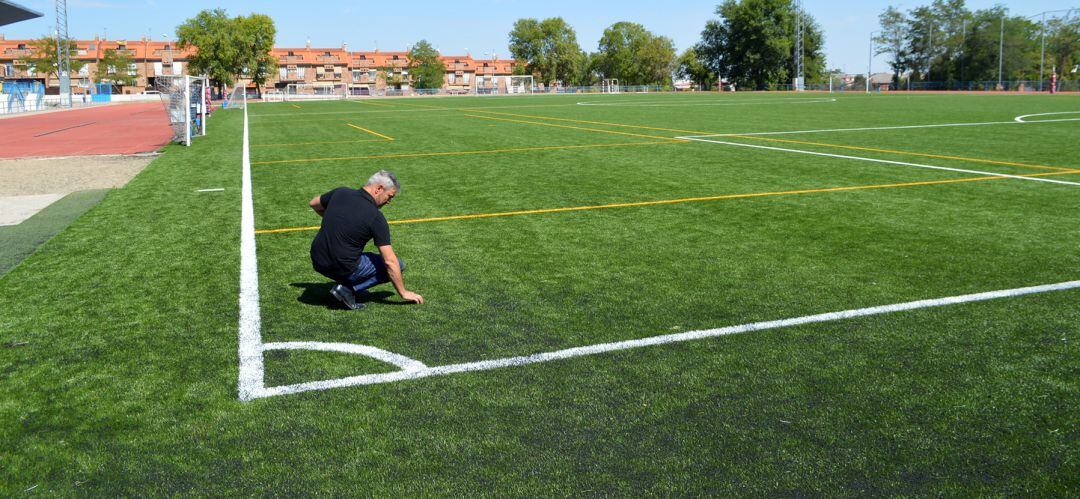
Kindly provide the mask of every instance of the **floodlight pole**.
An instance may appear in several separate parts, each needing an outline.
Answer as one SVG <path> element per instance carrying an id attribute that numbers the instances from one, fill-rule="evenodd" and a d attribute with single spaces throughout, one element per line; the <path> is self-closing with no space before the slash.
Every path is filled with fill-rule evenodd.
<path id="1" fill-rule="evenodd" d="M 874 45 L 874 37 L 873 39 L 875 33 L 880 33 L 880 30 L 875 30 L 870 33 L 869 44 L 868 67 L 867 71 L 866 84 L 866 93 L 870 93 L 870 81 L 871 77 L 872 61 Z"/>
<path id="2" fill-rule="evenodd" d="M 1046 11 L 1027 17 L 1029 19 L 1036 17 L 1041 17 L 1041 47 L 1040 68 L 1039 91 L 1042 92 L 1044 88 L 1043 83 L 1044 78 L 1045 58 L 1045 45 L 1046 23 L 1046 15 L 1048 14 L 1060 12 L 1066 12 L 1066 19 L 1068 19 L 1074 9 L 1059 9 L 1061 10 Z"/>
<path id="3" fill-rule="evenodd" d="M 999 71 L 998 86 L 1001 87 L 1003 80 L 1002 76 L 1003 72 L 1003 34 L 1004 22 L 1005 16 L 1002 14 L 1000 22 L 999 49 Z"/>

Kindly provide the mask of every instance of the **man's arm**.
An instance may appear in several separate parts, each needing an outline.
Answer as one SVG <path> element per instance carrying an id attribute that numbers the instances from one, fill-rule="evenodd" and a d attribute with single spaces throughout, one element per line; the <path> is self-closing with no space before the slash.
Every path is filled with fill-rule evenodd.
<path id="1" fill-rule="evenodd" d="M 321 196 L 316 195 L 309 203 L 309 205 L 321 218 L 325 212 L 325 208 L 321 202 Z"/>
<path id="2" fill-rule="evenodd" d="M 423 304 L 424 300 L 422 296 L 406 289 L 404 285 L 398 259 L 390 245 L 377 246 L 385 263 L 389 277 L 398 294 L 405 300 L 419 304 Z"/>

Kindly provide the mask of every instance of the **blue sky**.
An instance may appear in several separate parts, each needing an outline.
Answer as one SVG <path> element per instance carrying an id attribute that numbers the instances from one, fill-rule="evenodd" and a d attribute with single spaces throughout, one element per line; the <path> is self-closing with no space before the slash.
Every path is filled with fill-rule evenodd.
<path id="1" fill-rule="evenodd" d="M 340 1 L 237 1 L 223 2 L 147 0 L 69 0 L 69 31 L 73 37 L 90 38 L 107 30 L 109 38 L 135 39 L 150 33 L 155 39 L 174 36 L 175 26 L 205 8 L 224 7 L 232 15 L 258 12 L 270 15 L 276 21 L 279 46 L 303 46 L 309 37 L 313 46 L 336 47 L 347 41 L 351 50 L 379 49 L 400 51 L 423 37 L 446 54 L 463 54 L 467 50 L 475 57 L 488 57 L 493 50 L 499 57 L 508 57 L 507 34 L 515 20 L 522 17 L 542 18 L 562 15 L 576 30 L 581 47 L 593 51 L 604 29 L 615 21 L 639 22 L 655 33 L 671 37 L 680 51 L 696 42 L 707 19 L 713 18 L 717 0 L 591 2 L 556 0 L 514 0 L 374 2 Z M 825 31 L 828 66 L 851 72 L 866 71 L 869 32 L 877 27 L 877 15 L 890 4 L 905 10 L 930 3 L 930 0 L 878 0 L 846 1 L 804 0 L 804 5 Z M 52 0 L 14 0 L 23 5 L 45 13 L 46 17 L 0 28 L 7 39 L 36 37 L 50 31 L 55 22 Z M 1004 3 L 1014 14 L 1031 15 L 1044 11 L 1072 7 L 1066 0 L 1051 1 L 1037 0 L 1015 1 L 968 0 L 967 5 L 973 10 Z M 875 58 L 875 71 L 884 69 L 883 57 Z"/>

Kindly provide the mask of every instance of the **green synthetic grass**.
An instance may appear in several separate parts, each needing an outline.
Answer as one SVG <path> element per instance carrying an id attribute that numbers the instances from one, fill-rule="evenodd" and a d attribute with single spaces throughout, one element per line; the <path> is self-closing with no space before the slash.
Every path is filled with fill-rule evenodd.
<path id="1" fill-rule="evenodd" d="M 0 492 L 97 495 L 202 494 L 559 495 L 701 494 L 812 495 L 1076 495 L 1080 296 L 1078 290 L 899 313 L 591 356 L 536 365 L 239 402 L 236 394 L 241 113 L 217 112 L 211 134 L 189 148 L 171 147 L 122 190 L 114 193 L 0 280 L 0 367 L 5 375 L 0 400 Z M 374 289 L 375 300 L 359 313 L 338 307 L 306 257 L 313 230 L 257 235 L 263 341 L 323 341 L 372 345 L 435 365 L 491 359 L 650 336 L 901 302 L 1080 279 L 1079 188 L 1010 178 L 392 225 L 394 248 L 408 264 L 404 281 L 429 301 L 423 306 L 404 306 L 388 286 Z M 653 142 L 698 132 L 733 133 L 971 122 L 1007 122 L 1022 114 L 1080 110 L 1077 96 L 702 94 L 419 99 L 255 104 L 249 108 L 256 228 L 277 229 L 318 224 L 306 200 L 339 185 L 357 185 L 378 168 L 395 170 L 405 187 L 384 213 L 396 220 L 699 197 L 965 179 L 981 175 L 699 143 L 514 151 L 508 149 Z M 1036 124 L 777 135 L 818 145 L 726 138 L 720 140 L 1001 173 L 1033 174 L 1080 167 L 1074 148 L 1080 121 Z M 266 381 L 269 386 L 389 371 L 394 367 L 345 353 L 267 352 Z M 842 148 L 838 145 L 968 158 L 940 158 Z M 482 154 L 426 156 L 416 154 L 493 150 Z M 386 142 L 348 123 L 394 138 Z M 1078 181 L 1080 173 L 1045 177 Z"/>
<path id="2" fill-rule="evenodd" d="M 35 251 L 43 243 L 61 231 L 86 211 L 101 201 L 109 189 L 101 189 L 75 192 L 67 195 L 21 223 L 13 226 L 0 227 L 0 275 L 4 274 Z"/>

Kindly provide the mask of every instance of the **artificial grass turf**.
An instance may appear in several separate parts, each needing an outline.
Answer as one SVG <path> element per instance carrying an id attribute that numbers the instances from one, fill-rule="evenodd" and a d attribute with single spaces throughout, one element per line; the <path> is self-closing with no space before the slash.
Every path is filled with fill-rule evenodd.
<path id="1" fill-rule="evenodd" d="M 4 274 L 32 253 L 36 248 L 62 230 L 86 211 L 98 203 L 109 190 L 101 189 L 70 193 L 18 225 L 4 227 L 0 227 L 0 275 Z"/>
<path id="2" fill-rule="evenodd" d="M 588 357 L 541 365 L 239 403 L 235 400 L 239 126 L 236 114 L 218 113 L 214 133 L 187 149 L 171 148 L 134 180 L 0 281 L 2 334 L 28 343 L 0 350 L 5 380 L 1 409 L 5 493 L 33 489 L 57 493 L 271 493 L 469 494 L 481 489 L 509 495 L 601 493 L 918 494 L 935 493 L 1068 494 L 1075 490 L 1075 435 L 1077 291 L 925 310 Z M 305 259 L 310 233 L 257 236 L 264 340 L 345 341 L 379 346 L 433 363 L 470 360 L 908 300 L 1075 279 L 1077 234 L 1069 229 L 1077 201 L 1072 187 L 996 180 L 958 184 L 394 226 L 395 249 L 410 262 L 405 281 L 430 300 L 423 308 L 374 303 L 358 314 L 334 307 Z M 510 158 L 338 165 L 283 174 L 255 169 L 256 225 L 311 222 L 303 203 L 314 194 L 387 165 L 403 176 L 404 194 L 387 208 L 388 218 L 719 192 L 964 176 L 749 152 L 698 143 L 624 154 L 576 151 Z M 291 352 L 266 356 L 270 383 L 382 371 L 368 359 Z M 505 134 L 570 141 L 554 133 L 516 126 L 476 128 L 496 146 Z M 836 103 L 869 114 L 913 106 L 877 96 Z M 549 102 L 536 99 L 433 99 L 439 106 Z M 893 119 L 942 115 L 941 102 L 954 102 L 963 115 L 970 101 L 933 101 Z M 1019 124 L 1027 149 L 1059 149 L 1057 141 Z M 708 122 L 706 109 L 659 110 L 665 115 Z M 628 111 L 558 109 L 609 121 Z M 328 113 L 348 103 L 303 103 L 305 110 Z M 251 106 L 253 123 L 281 106 Z M 1030 99 L 1033 108 L 1052 109 L 1061 101 Z M 791 122 L 824 120 L 792 109 Z M 970 107 L 999 109 L 997 95 Z M 219 186 L 225 193 L 196 194 L 196 188 Z M 422 147 L 450 146 L 432 135 Z M 42 287 L 61 278 L 77 286 Z M 253 141 L 273 138 L 252 127 Z"/>

